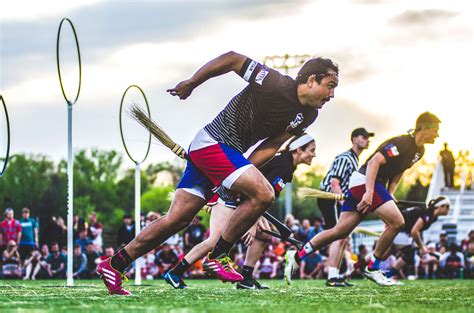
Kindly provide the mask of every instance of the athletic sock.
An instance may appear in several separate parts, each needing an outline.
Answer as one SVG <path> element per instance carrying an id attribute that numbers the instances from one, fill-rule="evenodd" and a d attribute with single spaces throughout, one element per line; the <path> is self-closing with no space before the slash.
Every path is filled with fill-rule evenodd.
<path id="1" fill-rule="evenodd" d="M 125 270 L 133 261 L 124 248 L 120 250 L 111 258 L 111 259 L 110 263 L 113 268 L 118 271 L 122 273 L 125 271 Z"/>
<path id="2" fill-rule="evenodd" d="M 328 280 L 332 279 L 336 279 L 339 278 L 339 269 L 336 267 L 330 267 L 332 266 L 328 267 Z"/>
<path id="3" fill-rule="evenodd" d="M 177 264 L 171 271 L 174 275 L 176 275 L 180 277 L 182 277 L 185 271 L 189 268 L 190 264 L 188 262 L 184 257 L 182 260 L 182 261 Z"/>
<path id="4" fill-rule="evenodd" d="M 397 269 L 393 268 L 391 268 L 389 272 L 386 275 L 387 278 L 390 278 L 396 275 L 398 271 Z"/>
<path id="5" fill-rule="evenodd" d="M 303 247 L 303 249 L 297 253 L 298 258 L 296 259 L 302 260 L 308 255 L 313 252 L 314 252 L 314 248 L 311 242 L 307 242 Z"/>
<path id="6" fill-rule="evenodd" d="M 209 257 L 211 259 L 215 259 L 220 256 L 224 254 L 228 254 L 233 245 L 233 243 L 230 243 L 224 240 L 221 236 L 215 246 Z"/>
<path id="7" fill-rule="evenodd" d="M 378 258 L 374 255 L 376 254 L 372 254 L 368 267 L 369 270 L 379 270 L 380 268 L 381 259 Z"/>
<path id="8" fill-rule="evenodd" d="M 244 278 L 244 280 L 250 280 L 254 277 L 253 276 L 254 267 L 244 265 L 242 274 Z"/>

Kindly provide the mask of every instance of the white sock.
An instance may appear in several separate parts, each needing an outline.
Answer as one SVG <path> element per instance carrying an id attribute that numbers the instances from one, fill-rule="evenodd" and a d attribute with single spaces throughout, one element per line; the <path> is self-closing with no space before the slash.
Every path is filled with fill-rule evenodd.
<path id="1" fill-rule="evenodd" d="M 334 277 L 334 279 L 339 277 L 339 269 L 335 267 L 328 267 L 328 279 L 333 279 Z"/>

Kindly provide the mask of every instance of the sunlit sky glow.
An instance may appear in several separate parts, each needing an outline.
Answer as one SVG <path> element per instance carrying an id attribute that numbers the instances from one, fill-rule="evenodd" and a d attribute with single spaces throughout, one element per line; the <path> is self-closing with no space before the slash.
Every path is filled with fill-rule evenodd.
<path id="1" fill-rule="evenodd" d="M 323 55 L 334 59 L 340 66 L 340 84 L 336 91 L 336 97 L 323 108 L 317 121 L 308 130 L 317 140 L 317 162 L 327 166 L 336 154 L 350 147 L 349 135 L 352 129 L 363 126 L 377 134 L 372 143 L 372 149 L 384 140 L 413 128 L 416 117 L 428 109 L 442 119 L 440 137 L 436 144 L 427 149 L 426 159 L 433 161 L 443 142 L 447 141 L 455 152 L 460 149 L 474 149 L 471 126 L 473 119 L 471 87 L 474 49 L 474 15 L 468 0 L 462 1 L 394 0 L 274 1 L 10 1 L 1 3 L 0 46 L 0 92 L 7 102 L 11 116 L 13 153 L 38 153 L 48 155 L 57 160 L 66 156 L 66 106 L 59 87 L 56 69 L 55 48 L 57 28 L 62 17 L 71 17 L 78 31 L 83 65 L 83 84 L 80 98 L 74 110 L 74 149 L 95 147 L 123 151 L 118 128 L 119 105 L 122 93 L 129 84 L 139 84 L 145 91 L 150 102 L 153 116 L 176 140 L 186 146 L 198 129 L 210 121 L 246 83 L 233 73 L 207 82 L 198 88 L 189 99 L 183 102 L 166 94 L 165 90 L 191 75 L 202 64 L 222 53 L 233 50 L 261 61 L 268 55 L 295 54 Z M 64 43 L 64 76 L 71 81 L 76 77 L 75 59 L 70 46 Z M 173 155 L 161 147 L 154 145 L 148 159 L 153 162 L 172 159 Z M 360 157 L 364 160 L 368 156 L 367 152 Z"/>

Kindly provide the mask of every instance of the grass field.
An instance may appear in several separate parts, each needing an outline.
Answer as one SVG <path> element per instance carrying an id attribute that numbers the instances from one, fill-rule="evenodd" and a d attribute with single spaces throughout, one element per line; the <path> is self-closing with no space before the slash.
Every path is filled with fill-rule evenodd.
<path id="1" fill-rule="evenodd" d="M 294 285 L 290 289 L 280 280 L 263 281 L 272 289 L 261 291 L 235 290 L 234 286 L 214 280 L 188 280 L 190 288 L 186 290 L 175 290 L 161 281 L 145 281 L 146 286 L 133 286 L 130 282 L 127 286 L 133 293 L 132 297 L 108 296 L 101 281 L 95 280 L 76 282 L 76 287 L 70 288 L 64 287 L 64 281 L 10 281 L 0 280 L 0 312 L 27 311 L 56 311 L 119 312 L 123 311 L 132 312 L 142 311 L 151 312 L 225 312 L 233 313 L 248 312 L 348 312 L 432 312 L 474 312 L 474 280 L 464 280 L 406 281 L 405 286 L 399 287 L 382 288 L 368 281 L 355 281 L 357 287 L 340 289 L 326 288 L 321 280 L 294 281 Z"/>

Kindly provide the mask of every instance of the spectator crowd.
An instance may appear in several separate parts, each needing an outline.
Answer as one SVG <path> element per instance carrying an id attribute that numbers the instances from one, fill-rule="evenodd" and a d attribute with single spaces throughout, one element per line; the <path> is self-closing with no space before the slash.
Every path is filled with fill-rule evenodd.
<path id="1" fill-rule="evenodd" d="M 21 218 L 17 220 L 13 209 L 9 208 L 4 211 L 4 218 L 0 225 L 0 251 L 1 257 L 0 278 L 35 279 L 66 278 L 67 233 L 64 221 L 61 217 L 52 217 L 40 232 L 37 220 L 31 217 L 29 209 L 24 207 L 21 211 Z M 102 224 L 92 212 L 87 219 L 74 215 L 73 275 L 75 279 L 85 279 L 97 277 L 95 272 L 98 261 L 114 255 L 115 251 L 130 242 L 135 237 L 135 226 L 131 216 L 127 214 L 123 216 L 123 223 L 115 232 L 115 242 L 109 241 L 104 245 Z M 400 278 L 474 278 L 474 229 L 461 243 L 449 242 L 445 233 L 441 233 L 438 242 L 427 243 L 428 253 L 421 255 L 416 253 L 414 264 L 403 268 L 396 274 Z M 172 236 L 162 245 L 141 258 L 141 276 L 145 279 L 158 279 L 180 261 L 189 250 L 209 236 L 209 231 L 202 223 L 201 216 L 196 216 L 192 222 L 182 233 Z M 254 274 L 256 278 L 283 278 L 284 256 L 288 249 L 294 249 L 287 243 L 273 238 L 256 264 Z M 369 246 L 359 245 L 355 251 L 350 244 L 344 255 L 341 272 L 351 278 L 363 278 L 363 271 L 370 258 Z M 323 249 L 305 258 L 296 277 L 302 279 L 326 278 L 327 273 L 327 249 Z M 324 221 L 318 217 L 311 223 L 307 218 L 300 222 L 291 215 L 287 215 L 284 223 L 292 230 L 296 239 L 306 242 L 316 234 L 324 230 Z M 238 242 L 230 253 L 236 267 L 243 268 L 246 247 L 243 242 Z M 188 269 L 184 276 L 188 278 L 204 278 L 204 273 L 201 259 Z M 383 270 L 390 271 L 401 252 L 394 247 L 391 255 L 382 265 Z M 160 213 L 150 212 L 141 218 L 141 229 L 160 217 Z M 136 274 L 133 263 L 126 274 L 131 277 Z"/>

